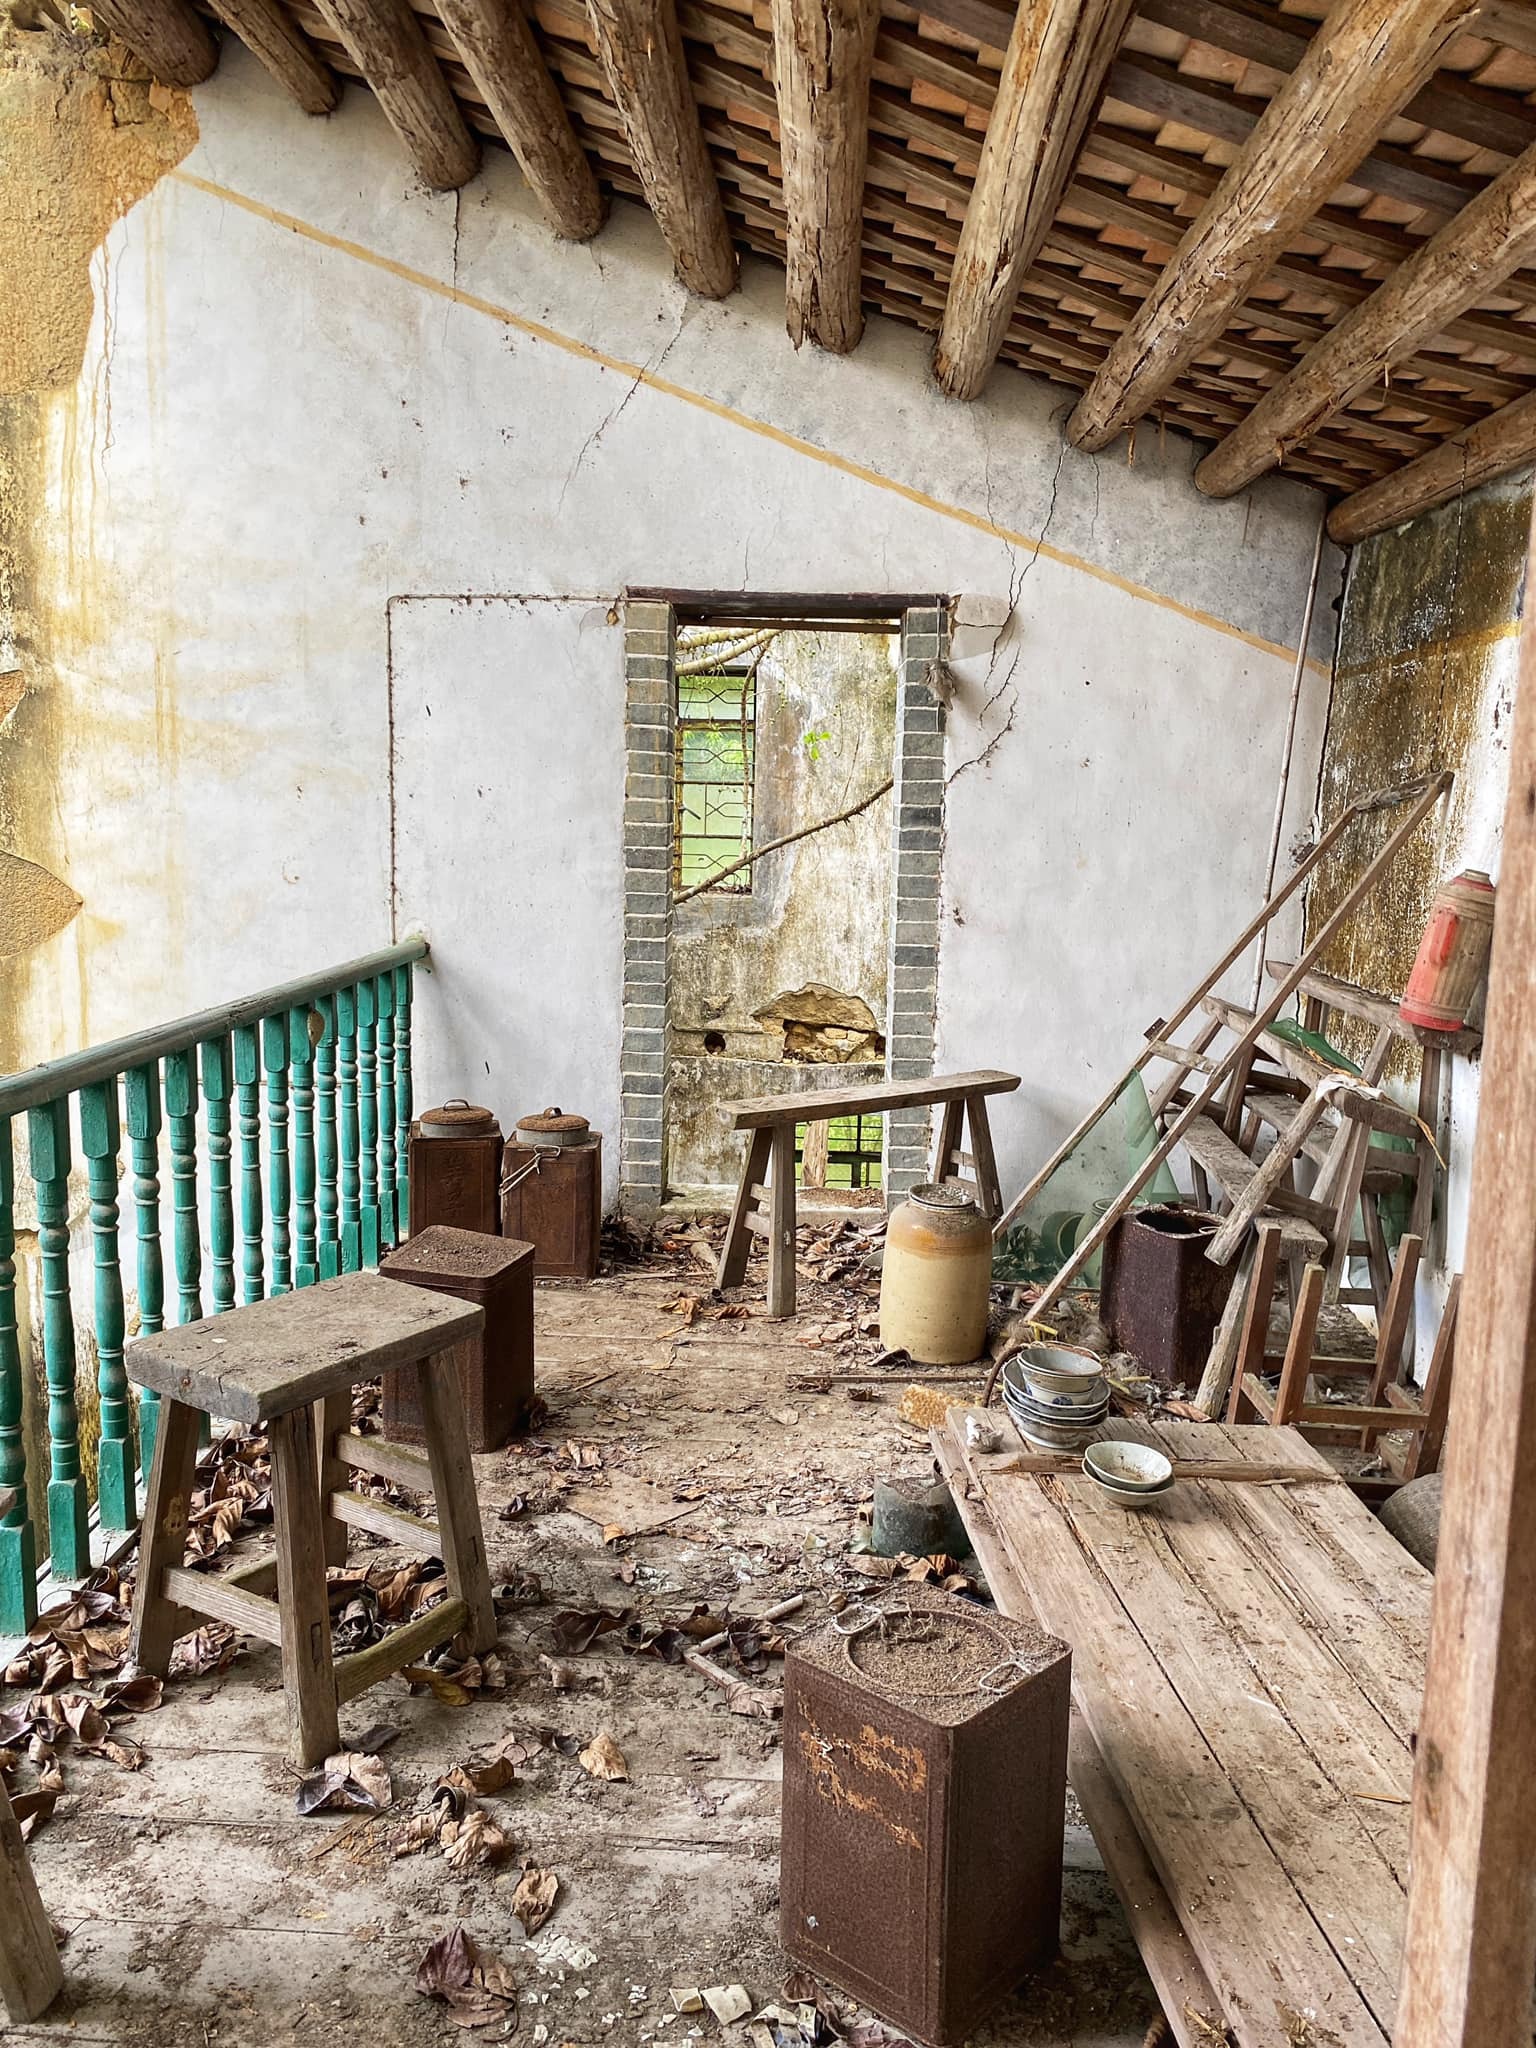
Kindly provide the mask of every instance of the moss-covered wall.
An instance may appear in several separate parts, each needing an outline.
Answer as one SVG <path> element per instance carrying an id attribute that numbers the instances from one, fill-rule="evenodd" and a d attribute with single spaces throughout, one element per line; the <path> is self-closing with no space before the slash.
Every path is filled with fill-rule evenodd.
<path id="1" fill-rule="evenodd" d="M 1448 768 L 1456 778 L 1451 791 L 1370 899 L 1338 935 L 1323 963 L 1335 973 L 1374 991 L 1399 995 L 1410 971 L 1438 883 L 1464 867 L 1484 868 L 1496 881 L 1532 507 L 1530 472 L 1501 481 L 1358 547 L 1349 565 L 1319 803 L 1325 824 L 1355 795 Z M 1440 1183 L 1421 1294 L 1417 1345 L 1422 1366 L 1450 1277 L 1462 1265 L 1469 1167 L 1476 1128 L 1479 1071 L 1476 1059 L 1449 1060 L 1438 1130 L 1448 1170 Z M 1384 812 L 1360 821 L 1312 892 L 1307 919 L 1313 932 L 1398 819 Z M 1404 1095 L 1417 1074 L 1417 1056 L 1404 1046 L 1389 1077 Z M 1370 1030 L 1338 1026 L 1333 1033 L 1355 1057 L 1364 1051 Z"/>

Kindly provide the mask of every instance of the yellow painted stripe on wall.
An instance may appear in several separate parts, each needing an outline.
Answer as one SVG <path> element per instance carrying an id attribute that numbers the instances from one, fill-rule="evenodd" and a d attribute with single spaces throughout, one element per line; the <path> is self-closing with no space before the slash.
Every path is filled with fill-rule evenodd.
<path id="1" fill-rule="evenodd" d="M 340 237 L 237 191 L 179 169 L 168 177 L 312 242 L 380 270 L 469 311 L 476 312 L 568 354 L 607 369 L 866 484 L 892 493 L 905 501 L 1013 546 L 1025 549 L 1276 658 L 1294 661 L 1297 650 L 1246 631 L 1230 622 L 1148 588 L 1043 540 L 1011 529 L 966 508 L 955 505 L 649 371 L 644 366 L 618 358 L 504 306 L 393 259 L 365 245 Z M 1328 664 L 1309 657 L 1307 666 L 1325 677 L 1331 672 Z"/>

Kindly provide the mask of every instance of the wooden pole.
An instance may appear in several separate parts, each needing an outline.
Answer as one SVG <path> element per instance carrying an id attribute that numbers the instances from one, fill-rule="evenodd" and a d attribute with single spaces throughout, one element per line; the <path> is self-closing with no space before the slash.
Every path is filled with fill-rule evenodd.
<path id="1" fill-rule="evenodd" d="M 161 84 L 189 88 L 207 80 L 218 63 L 218 47 L 206 24 L 187 0 L 95 0 L 91 11 L 98 24 L 116 35 Z"/>
<path id="2" fill-rule="evenodd" d="M 869 84 L 880 15 L 878 0 L 772 0 L 783 195 L 786 216 L 787 328 L 796 349 L 808 338 L 834 353 L 848 353 L 862 334 L 862 219 L 869 122 Z"/>
<path id="3" fill-rule="evenodd" d="M 456 189 L 466 183 L 479 168 L 481 154 L 408 0 L 317 0 L 317 4 L 349 51 L 424 183 L 436 190 Z"/>
<path id="4" fill-rule="evenodd" d="M 555 231 L 570 240 L 585 241 L 595 234 L 605 219 L 606 204 L 583 148 L 574 130 L 520 0 L 438 0 L 437 13 L 521 168 L 529 186 Z"/>
<path id="5" fill-rule="evenodd" d="M 1488 294 L 1536 253 L 1536 149 L 1534 145 L 1484 189 L 1317 343 L 1288 375 L 1269 389 L 1248 414 L 1194 470 L 1196 485 L 1209 495 L 1227 498 L 1282 461 L 1288 449 L 1301 445 L 1351 399 Z"/>
<path id="6" fill-rule="evenodd" d="M 1133 0 L 1024 0 L 1014 17 L 1002 73 L 954 262 L 934 366 L 938 385 L 952 398 L 975 399 L 983 389 L 1013 317 L 1019 288 L 1050 229 L 1132 10 Z"/>
<path id="7" fill-rule="evenodd" d="M 1161 397 L 1199 351 L 1225 328 L 1231 315 L 1338 184 L 1345 181 L 1433 67 L 1441 50 L 1476 13 L 1476 0 L 1337 0 L 1295 69 L 1270 101 L 1247 141 L 1117 341 L 1068 421 L 1067 438 L 1081 450 L 1101 450 Z"/>
<path id="8" fill-rule="evenodd" d="M 303 33 L 277 0 L 210 0 L 215 12 L 308 115 L 319 116 L 333 111 L 339 100 L 338 80 Z"/>
<path id="9" fill-rule="evenodd" d="M 641 186 L 671 251 L 678 276 L 689 289 L 709 298 L 725 298 L 736 283 L 736 256 L 692 88 L 674 0 L 587 0 L 588 16 Z"/>
<path id="10" fill-rule="evenodd" d="M 1536 1888 L 1529 1879 L 1536 1846 L 1536 1772 L 1531 1769 L 1531 1730 L 1536 1721 L 1536 1025 L 1536 628 L 1528 614 L 1522 634 L 1520 683 L 1510 742 L 1510 766 L 1468 1223 L 1424 1704 L 1417 1732 L 1409 1902 L 1395 2048 L 1489 2048 L 1530 2039 L 1536 1955 Z"/>
<path id="11" fill-rule="evenodd" d="M 1473 423 L 1422 456 L 1342 499 L 1329 514 L 1326 531 L 1337 545 L 1348 546 L 1411 519 L 1536 459 L 1536 393 L 1532 393 Z"/>

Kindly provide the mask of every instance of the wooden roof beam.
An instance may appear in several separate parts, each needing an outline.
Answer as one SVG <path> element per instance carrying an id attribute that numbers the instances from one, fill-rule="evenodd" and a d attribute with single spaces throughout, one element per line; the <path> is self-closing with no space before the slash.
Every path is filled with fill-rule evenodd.
<path id="1" fill-rule="evenodd" d="M 214 10 L 227 27 L 233 31 L 275 80 L 283 86 L 305 113 L 316 117 L 332 112 L 338 103 L 340 87 L 335 75 L 278 0 L 210 0 Z"/>
<path id="2" fill-rule="evenodd" d="M 735 287 L 736 257 L 691 85 L 674 0 L 587 0 L 587 13 L 641 184 L 672 255 L 678 276 L 687 287 L 705 297 L 723 298 Z"/>
<path id="3" fill-rule="evenodd" d="M 773 0 L 774 56 L 786 220 L 787 329 L 797 350 L 807 337 L 836 354 L 855 348 L 862 332 L 861 251 L 862 209 L 867 163 L 870 80 L 879 21 L 879 0 Z"/>
<path id="4" fill-rule="evenodd" d="M 92 12 L 99 25 L 114 33 L 146 67 L 154 79 L 164 85 L 189 88 L 207 80 L 218 65 L 218 46 L 208 27 L 187 0 L 96 0 Z"/>
<path id="5" fill-rule="evenodd" d="M 934 365 L 938 385 L 951 397 L 973 399 L 981 392 L 1009 326 L 1021 282 L 1049 230 L 1101 94 L 1104 79 L 1128 21 L 1134 0 L 1024 0 L 1016 15 L 958 247 Z"/>
<path id="6" fill-rule="evenodd" d="M 589 240 L 603 224 L 606 208 L 599 186 L 542 55 L 538 41 L 519 0 L 436 0 L 438 14 L 454 47 L 519 164 L 528 185 L 556 233 L 575 241 Z"/>
<path id="7" fill-rule="evenodd" d="M 1195 483 L 1210 496 L 1228 497 L 1283 460 L 1288 449 L 1312 435 L 1343 406 L 1498 285 L 1501 278 L 1536 254 L 1536 150 L 1533 146 L 1326 335 L 1283 380 L 1266 392 L 1241 424 L 1195 469 Z"/>
<path id="8" fill-rule="evenodd" d="M 1069 419 L 1067 437 L 1081 449 L 1100 450 L 1153 406 L 1195 354 L 1215 336 L 1331 190 L 1348 176 L 1435 63 L 1441 50 L 1475 11 L 1475 0 L 1338 0 L 1301 62 L 1262 114 L 1247 143 L 1183 238 L 1150 295 Z"/>
<path id="9" fill-rule="evenodd" d="M 1349 546 L 1414 518 L 1481 485 L 1536 461 L 1536 392 L 1469 426 L 1452 438 L 1339 502 L 1328 517 L 1328 533 L 1337 545 Z"/>
<path id="10" fill-rule="evenodd" d="M 474 176 L 480 165 L 480 146 L 470 131 L 408 0 L 318 0 L 319 8 L 349 52 L 424 183 L 436 190 L 457 189 Z"/>

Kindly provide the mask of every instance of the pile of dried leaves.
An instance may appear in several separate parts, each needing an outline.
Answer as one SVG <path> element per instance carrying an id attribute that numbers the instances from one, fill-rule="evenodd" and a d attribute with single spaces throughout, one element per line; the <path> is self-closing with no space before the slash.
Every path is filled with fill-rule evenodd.
<path id="1" fill-rule="evenodd" d="M 495 2026 L 502 2035 L 514 2031 L 518 2016 L 516 1983 L 509 1969 L 495 1956 L 479 1948 L 461 1924 L 430 1945 L 416 1971 L 415 1988 L 422 1995 L 441 2002 L 447 2008 L 447 2017 L 460 2028 L 477 2029 Z"/>

